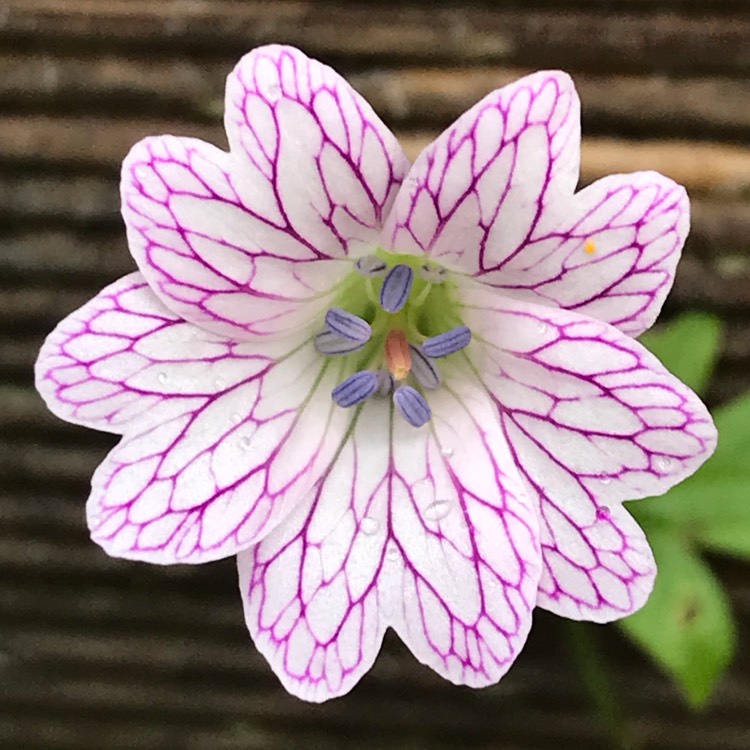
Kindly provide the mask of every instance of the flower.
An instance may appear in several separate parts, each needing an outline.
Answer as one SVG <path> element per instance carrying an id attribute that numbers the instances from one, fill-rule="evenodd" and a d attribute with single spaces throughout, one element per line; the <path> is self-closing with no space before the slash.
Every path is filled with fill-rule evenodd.
<path id="1" fill-rule="evenodd" d="M 316 702 L 347 692 L 372 665 L 387 627 L 395 629 L 417 658 L 454 683 L 478 686 L 494 683 L 506 672 L 527 638 L 535 605 L 571 618 L 603 622 L 627 615 L 645 603 L 656 569 L 647 541 L 622 502 L 662 493 L 698 468 L 715 447 L 712 419 L 696 396 L 633 339 L 652 324 L 668 292 L 689 224 L 685 189 L 654 172 L 610 176 L 576 193 L 579 161 L 579 104 L 571 79 L 561 72 L 539 72 L 486 96 L 409 164 L 393 136 L 363 99 L 335 72 L 293 48 L 268 45 L 245 56 L 228 78 L 225 121 L 229 153 L 195 139 L 166 136 L 145 139 L 133 148 L 122 166 L 122 203 L 129 244 L 139 270 L 111 285 L 60 324 L 45 342 L 37 364 L 37 385 L 52 411 L 68 421 L 124 435 L 94 474 L 86 512 L 93 539 L 111 555 L 163 564 L 205 562 L 236 554 L 246 621 L 253 639 L 289 691 Z"/>

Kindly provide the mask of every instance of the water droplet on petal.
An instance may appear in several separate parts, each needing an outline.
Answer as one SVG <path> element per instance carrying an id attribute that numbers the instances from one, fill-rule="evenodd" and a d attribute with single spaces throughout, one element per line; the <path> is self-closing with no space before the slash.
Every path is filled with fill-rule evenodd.
<path id="1" fill-rule="evenodd" d="M 600 477 L 600 480 L 602 484 L 606 485 L 610 484 L 612 480 L 610 476 L 604 475 Z"/>
<path id="2" fill-rule="evenodd" d="M 249 450 L 252 445 L 252 439 L 247 435 L 241 437 L 239 442 L 240 446 L 243 450 Z"/>
<path id="3" fill-rule="evenodd" d="M 231 418 L 231 421 L 235 424 L 240 424 L 243 420 L 243 415 L 239 413 L 234 413 Z"/>
<path id="4" fill-rule="evenodd" d="M 610 518 L 611 514 L 609 507 L 605 506 L 601 506 L 597 508 L 596 515 L 598 520 L 607 520 Z"/>
<path id="5" fill-rule="evenodd" d="M 451 501 L 444 499 L 438 499 L 424 508 L 423 515 L 426 520 L 439 521 L 447 516 L 451 509 Z"/>
<path id="6" fill-rule="evenodd" d="M 216 378 L 214 382 L 215 387 L 217 390 L 221 390 L 225 388 L 226 384 L 226 382 L 221 378 Z"/>
<path id="7" fill-rule="evenodd" d="M 159 372 L 157 376 L 157 380 L 159 384 L 164 384 L 168 381 L 168 376 L 166 372 Z"/>
<path id="8" fill-rule="evenodd" d="M 363 533 L 367 535 L 371 535 L 376 533 L 379 528 L 379 522 L 375 518 L 369 517 L 364 517 L 361 522 L 360 526 Z"/>
<path id="9" fill-rule="evenodd" d="M 268 86 L 265 92 L 265 97 L 270 101 L 275 101 L 279 99 L 282 94 L 282 90 L 280 85 L 275 83 Z"/>
<path id="10" fill-rule="evenodd" d="M 395 545 L 390 545 L 386 553 L 387 560 L 393 561 L 397 560 L 399 556 L 398 550 Z"/>
<path id="11" fill-rule="evenodd" d="M 445 457 L 450 457 L 452 456 L 454 452 L 453 448 L 446 446 L 441 449 L 441 455 Z"/>
<path id="12" fill-rule="evenodd" d="M 672 466 L 672 459 L 666 456 L 662 456 L 656 459 L 656 464 L 658 469 L 663 472 L 667 472 L 671 470 Z"/>
<path id="13" fill-rule="evenodd" d="M 536 326 L 539 333 L 546 333 L 548 329 L 548 328 L 547 324 L 543 321 L 538 321 Z"/>

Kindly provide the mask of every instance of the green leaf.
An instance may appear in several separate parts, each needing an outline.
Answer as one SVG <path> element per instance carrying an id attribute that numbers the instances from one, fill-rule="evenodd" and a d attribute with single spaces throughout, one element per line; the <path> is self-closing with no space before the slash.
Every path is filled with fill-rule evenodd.
<path id="1" fill-rule="evenodd" d="M 703 392 L 707 386 L 718 357 L 721 334 L 721 324 L 719 319 L 711 315 L 700 313 L 686 313 L 674 320 L 642 335 L 638 340 L 647 348 L 677 377 L 698 393 Z"/>
<path id="2" fill-rule="evenodd" d="M 745 394 L 717 410 L 714 415 L 714 419 L 719 435 L 719 442 L 716 451 L 708 465 L 714 473 L 750 477 L 750 394 Z"/>
<path id="3" fill-rule="evenodd" d="M 682 691 L 693 706 L 698 707 L 705 703 L 731 660 L 735 644 L 735 627 L 726 595 L 706 564 L 675 534 L 663 529 L 653 529 L 648 536 L 659 567 L 654 590 L 647 604 L 637 613 L 619 622 L 620 627 L 675 679 Z"/>
<path id="4" fill-rule="evenodd" d="M 729 554 L 750 557 L 750 395 L 741 397 L 718 411 L 715 418 L 720 437 L 716 452 L 699 471 L 661 497 L 648 499 L 645 503 L 633 503 L 628 507 L 647 530 L 655 522 L 679 527 L 682 534 L 708 548 Z"/>

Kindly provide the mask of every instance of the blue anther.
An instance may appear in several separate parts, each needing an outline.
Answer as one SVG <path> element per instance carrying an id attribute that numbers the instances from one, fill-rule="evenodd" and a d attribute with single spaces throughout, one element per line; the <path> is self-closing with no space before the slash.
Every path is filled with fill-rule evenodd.
<path id="1" fill-rule="evenodd" d="M 470 343 L 472 336 L 470 329 L 465 326 L 459 326 L 443 333 L 437 335 L 426 340 L 422 345 L 422 350 L 427 356 L 435 358 L 445 357 L 458 351 L 464 348 Z"/>
<path id="2" fill-rule="evenodd" d="M 402 264 L 398 264 L 390 269 L 383 282 L 380 292 L 380 303 L 382 308 L 390 313 L 395 313 L 401 310 L 407 301 L 413 280 L 413 271 L 409 266 Z"/>
<path id="3" fill-rule="evenodd" d="M 410 345 L 411 359 L 411 373 L 422 387 L 429 390 L 437 389 L 441 383 L 441 379 L 440 374 L 435 362 L 429 357 L 418 347 Z"/>
<path id="4" fill-rule="evenodd" d="M 360 349 L 364 346 L 365 342 L 359 341 L 353 341 L 342 337 L 330 330 L 325 330 L 315 336 L 315 348 L 321 354 L 328 356 L 345 355 L 356 351 Z"/>
<path id="5" fill-rule="evenodd" d="M 332 390 L 331 394 L 332 398 L 336 404 L 342 407 L 350 407 L 362 402 L 375 393 L 379 385 L 379 380 L 377 374 L 371 371 L 359 371 L 350 376 Z"/>
<path id="6" fill-rule="evenodd" d="M 415 389 L 410 386 L 401 386 L 393 393 L 393 401 L 398 411 L 405 420 L 411 425 L 415 427 L 420 427 L 427 423 L 431 418 L 431 411 L 429 406 L 423 396 Z"/>
<path id="7" fill-rule="evenodd" d="M 333 307 L 327 311 L 325 318 L 326 325 L 332 332 L 349 341 L 364 343 L 368 341 L 371 335 L 371 327 L 365 320 L 341 308 Z"/>

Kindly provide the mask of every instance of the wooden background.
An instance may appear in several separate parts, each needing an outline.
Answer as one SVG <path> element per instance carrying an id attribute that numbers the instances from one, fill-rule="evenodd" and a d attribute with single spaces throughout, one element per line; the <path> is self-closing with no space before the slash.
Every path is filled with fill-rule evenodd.
<path id="1" fill-rule="evenodd" d="M 403 139 L 410 155 L 481 95 L 531 69 L 557 66 L 574 74 L 584 105 L 583 183 L 611 172 L 653 167 L 686 184 L 693 199 L 694 226 L 666 313 L 692 308 L 717 311 L 727 325 L 722 360 L 709 397 L 714 405 L 750 387 L 750 8 L 747 3 L 713 0 L 474 3 L 145 0 L 0 0 L 0 749 L 7 750 L 222 750 L 293 748 L 558 750 L 608 747 L 578 680 L 563 627 L 554 617 L 539 615 L 530 643 L 505 681 L 480 693 L 450 686 L 416 663 L 391 636 L 375 667 L 349 697 L 317 708 L 287 696 L 246 637 L 232 560 L 199 567 L 161 568 L 109 559 L 87 538 L 83 512 L 90 474 L 114 438 L 64 424 L 49 416 L 32 388 L 31 367 L 42 339 L 58 320 L 132 267 L 118 210 L 118 164 L 132 143 L 145 135 L 167 132 L 196 135 L 224 145 L 220 121 L 224 78 L 240 55 L 261 42 L 290 42 L 334 65 L 358 87 Z M 643 748 L 747 750 L 750 745 L 750 585 L 747 567 L 717 558 L 714 566 L 730 589 L 741 626 L 741 652 L 709 709 L 695 716 L 687 710 L 671 685 L 611 628 L 593 630 L 600 636 L 634 737 Z"/>

